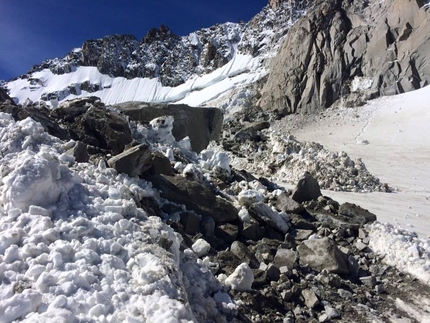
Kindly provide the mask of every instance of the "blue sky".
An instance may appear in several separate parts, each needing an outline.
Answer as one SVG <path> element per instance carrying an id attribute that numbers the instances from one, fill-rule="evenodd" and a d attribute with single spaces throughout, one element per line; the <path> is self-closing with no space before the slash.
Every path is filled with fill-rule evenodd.
<path id="1" fill-rule="evenodd" d="M 242 20 L 247 21 L 257 13 L 267 4 L 268 0 L 220 0 L 214 1 L 192 0 L 76 0 L 0 0 L 0 80 L 6 80 L 24 74 L 34 65 L 40 63 L 45 59 L 64 56 L 73 48 L 80 47 L 85 40 L 98 38 L 111 34 L 131 34 L 140 40 L 152 27 L 158 27 L 163 24 L 167 26 L 175 33 L 179 35 L 185 35 L 197 29 L 228 21 L 235 22 Z"/>

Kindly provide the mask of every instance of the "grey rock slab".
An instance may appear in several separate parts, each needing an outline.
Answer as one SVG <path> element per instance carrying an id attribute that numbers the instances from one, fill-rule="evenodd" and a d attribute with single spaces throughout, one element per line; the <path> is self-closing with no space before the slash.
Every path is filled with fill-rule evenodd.
<path id="1" fill-rule="evenodd" d="M 363 224 L 370 223 L 376 221 L 376 215 L 372 213 L 365 209 L 364 209 L 357 205 L 348 202 L 341 205 L 340 206 L 338 212 L 339 215 L 342 215 L 351 219 L 351 222 L 363 225 Z"/>
<path id="2" fill-rule="evenodd" d="M 144 144 L 139 145 L 131 148 L 118 155 L 115 156 L 108 160 L 109 167 L 116 169 L 119 173 L 123 173 L 127 174 L 131 177 L 138 176 L 142 174 L 151 167 L 152 163 L 152 159 L 151 152 L 148 145 Z"/>
<path id="3" fill-rule="evenodd" d="M 305 301 L 305 305 L 309 308 L 311 309 L 318 305 L 320 303 L 318 298 L 314 291 L 310 289 L 306 289 L 302 291 L 302 295 Z"/>
<path id="4" fill-rule="evenodd" d="M 290 197 L 283 193 L 276 197 L 276 201 L 275 205 L 278 210 L 283 211 L 289 213 L 300 213 L 304 211 L 304 206 L 294 200 Z"/>
<path id="5" fill-rule="evenodd" d="M 296 251 L 289 249 L 278 249 L 273 260 L 273 264 L 277 266 L 279 268 L 281 268 L 285 266 L 289 269 L 291 270 L 296 266 L 298 259 L 298 255 Z"/>
<path id="6" fill-rule="evenodd" d="M 260 263 L 252 252 L 248 250 L 248 248 L 242 243 L 238 241 L 234 241 L 231 245 L 230 247 L 230 251 L 235 255 L 243 262 L 247 263 L 252 269 L 257 269 L 260 267 Z"/>
<path id="7" fill-rule="evenodd" d="M 319 272 L 326 268 L 329 272 L 340 274 L 349 274 L 347 256 L 339 250 L 334 241 L 329 238 L 324 238 L 320 239 L 306 240 L 296 248 L 299 254 L 299 263 L 303 266 L 307 265 L 314 270 L 319 271 Z"/>
<path id="8" fill-rule="evenodd" d="M 238 219 L 238 210 L 227 200 L 217 196 L 209 189 L 197 181 L 189 180 L 181 176 L 149 175 L 146 178 L 152 183 L 154 187 L 160 191 L 161 197 L 165 198 L 175 203 L 185 205 L 187 209 L 195 211 L 198 214 L 211 217 L 215 222 L 217 224 L 232 222 Z"/>

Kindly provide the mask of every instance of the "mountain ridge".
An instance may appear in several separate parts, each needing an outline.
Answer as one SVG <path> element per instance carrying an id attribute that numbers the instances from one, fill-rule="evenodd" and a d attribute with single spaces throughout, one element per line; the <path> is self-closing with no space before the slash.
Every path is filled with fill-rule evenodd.
<path id="1" fill-rule="evenodd" d="M 37 84 L 44 83 L 43 79 L 50 78 L 44 74 L 39 81 L 33 76 L 39 72 L 49 71 L 56 75 L 70 74 L 76 72 L 79 67 L 95 67 L 100 74 L 107 75 L 113 78 L 122 77 L 128 80 L 132 80 L 136 78 L 157 80 L 162 87 L 177 87 L 193 79 L 207 75 L 223 68 L 239 55 L 260 59 L 258 66 L 254 64 L 244 69 L 254 72 L 257 68 L 268 67 L 267 61 L 276 54 L 276 50 L 293 21 L 305 13 L 302 1 L 291 2 L 292 10 L 289 2 L 285 1 L 274 10 L 271 5 L 267 5 L 252 19 L 247 23 L 230 23 L 218 24 L 208 28 L 203 28 L 184 36 L 177 36 L 169 28 L 164 26 L 152 29 L 139 41 L 133 35 L 111 35 L 95 40 L 86 40 L 81 48 L 74 49 L 64 57 L 47 60 L 33 67 L 28 73 L 9 82 L 9 88 L 13 96 L 21 103 L 28 98 L 33 101 L 43 100 L 48 102 L 52 99 L 63 100 L 67 98 L 71 99 L 82 90 L 96 96 L 98 91 L 103 90 L 103 83 L 86 79 L 75 81 L 62 88 L 57 87 L 54 91 L 39 88 L 39 95 L 35 95 Z M 18 89 L 14 86 L 13 82 L 26 79 L 28 84 L 21 82 Z M 27 94 L 19 91 L 27 86 L 33 93 Z M 77 85 L 79 89 L 75 90 Z M 143 91 L 148 89 L 139 89 Z"/>

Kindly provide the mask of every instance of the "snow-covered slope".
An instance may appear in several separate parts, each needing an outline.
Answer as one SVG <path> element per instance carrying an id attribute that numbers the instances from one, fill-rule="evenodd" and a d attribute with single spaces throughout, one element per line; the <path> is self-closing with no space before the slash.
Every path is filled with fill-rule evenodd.
<path id="1" fill-rule="evenodd" d="M 28 99 L 34 102 L 41 100 L 49 100 L 55 97 L 60 101 L 78 97 L 97 96 L 106 104 L 114 104 L 129 101 L 138 101 L 158 103 L 163 102 L 179 102 L 197 106 L 216 97 L 226 91 L 242 84 L 248 84 L 257 80 L 266 73 L 260 66 L 260 60 L 249 55 L 236 54 L 231 61 L 222 67 L 208 74 L 201 76 L 195 76 L 183 84 L 176 87 L 163 86 L 158 78 L 139 78 L 127 79 L 123 77 L 113 77 L 99 72 L 96 67 L 79 66 L 74 72 L 59 75 L 53 73 L 48 69 L 33 73 L 31 79 L 18 79 L 7 84 L 12 98 L 20 98 L 19 102 Z M 87 90 L 81 90 L 81 84 L 87 84 Z M 94 89 L 89 92 L 89 88 Z"/>
<path id="2" fill-rule="evenodd" d="M 303 3 L 294 1 L 292 7 L 285 1 L 277 9 L 267 6 L 247 24 L 226 23 L 203 29 L 181 37 L 175 35 L 166 27 L 151 30 L 139 43 L 132 35 L 111 35 L 98 40 L 87 40 L 81 48 L 73 49 L 65 58 L 48 60 L 36 66 L 25 75 L 11 81 L 6 84 L 12 98 L 19 103 L 24 103 L 28 98 L 32 101 L 61 101 L 77 97 L 94 95 L 100 97 L 104 103 L 111 104 L 129 101 L 162 102 L 178 102 L 198 106 L 217 98 L 225 92 L 243 87 L 260 79 L 267 74 L 268 62 L 276 53 L 282 40 L 292 23 L 304 13 Z"/>

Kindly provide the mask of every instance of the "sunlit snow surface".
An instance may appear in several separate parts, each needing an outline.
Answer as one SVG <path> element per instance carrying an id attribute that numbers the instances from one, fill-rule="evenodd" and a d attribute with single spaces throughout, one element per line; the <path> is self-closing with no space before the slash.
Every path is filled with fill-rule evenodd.
<path id="1" fill-rule="evenodd" d="M 211 73 L 201 76 L 194 76 L 183 84 L 176 87 L 164 87 L 157 78 L 140 78 L 128 79 L 121 77 L 114 78 L 99 72 L 96 67 L 79 67 L 74 72 L 60 75 L 54 74 L 48 69 L 33 73 L 30 79 L 18 79 L 8 83 L 11 97 L 23 103 L 27 98 L 34 102 L 39 101 L 43 94 L 52 93 L 68 92 L 69 86 L 86 82 L 100 86 L 101 90 L 91 93 L 77 89 L 78 95 L 70 94 L 60 100 L 68 100 L 78 97 L 97 96 L 106 104 L 112 104 L 130 101 L 139 101 L 155 103 L 166 102 L 174 102 L 188 104 L 192 106 L 198 106 L 216 98 L 228 90 L 254 82 L 266 74 L 265 70 L 259 67 L 260 58 L 254 58 L 249 55 L 236 54 L 230 62 Z"/>
<path id="2" fill-rule="evenodd" d="M 63 142 L 45 133 L 40 125 L 31 119 L 15 122 L 10 115 L 0 113 L 0 165 L 2 177 L 0 231 L 0 323 L 18 320 L 29 322 L 150 322 L 205 321 L 217 316 L 223 307 L 234 308 L 234 303 L 219 303 L 210 296 L 220 291 L 221 286 L 210 272 L 191 250 L 179 251 L 181 237 L 157 217 L 150 217 L 133 202 L 144 197 L 158 197 L 147 182 L 136 178 L 131 178 L 106 167 L 103 161 L 98 166 L 73 163 L 73 157 L 63 153 L 74 143 Z"/>

